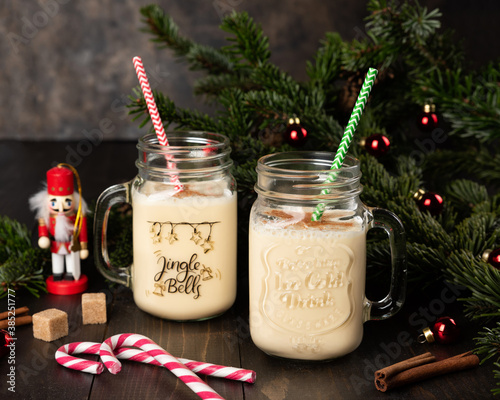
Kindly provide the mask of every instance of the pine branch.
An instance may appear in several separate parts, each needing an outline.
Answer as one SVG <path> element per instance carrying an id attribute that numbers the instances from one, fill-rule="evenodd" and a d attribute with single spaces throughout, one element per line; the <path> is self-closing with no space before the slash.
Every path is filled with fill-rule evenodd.
<path id="1" fill-rule="evenodd" d="M 224 108 L 220 113 L 219 122 L 224 126 L 224 130 L 230 138 L 235 139 L 238 137 L 245 136 L 249 131 L 253 121 L 249 112 L 245 94 L 240 89 L 234 88 L 232 89 L 224 89 L 220 94 L 218 99 L 220 103 Z"/>
<path id="2" fill-rule="evenodd" d="M 474 208 L 475 205 L 488 201 L 489 197 L 486 187 L 479 184 L 473 181 L 462 179 L 461 180 L 457 180 L 450 183 L 446 190 L 447 195 L 449 200 L 466 207 L 470 209 Z"/>
<path id="3" fill-rule="evenodd" d="M 207 70 L 211 75 L 225 74 L 233 73 L 234 66 L 231 60 L 219 51 L 209 46 L 193 45 L 190 50 L 186 55 L 186 59 L 191 65 L 191 70 Z"/>
<path id="4" fill-rule="evenodd" d="M 307 69 L 307 73 L 309 77 L 311 86 L 319 86 L 329 93 L 333 92 L 334 84 L 341 72 L 342 60 L 341 56 L 345 48 L 345 45 L 339 34 L 333 33 L 326 33 L 325 39 L 320 42 L 322 46 L 318 50 L 314 58 L 314 63 L 309 61 L 306 63 Z"/>
<path id="5" fill-rule="evenodd" d="M 222 74 L 220 75 L 209 75 L 196 81 L 194 85 L 194 93 L 198 95 L 206 95 L 209 102 L 216 102 L 218 97 L 224 89 L 237 88 L 243 91 L 257 90 L 259 87 L 247 77 L 236 74 Z"/>
<path id="6" fill-rule="evenodd" d="M 221 25 L 222 30 L 234 35 L 226 39 L 233 44 L 224 47 L 222 50 L 224 54 L 229 55 L 235 63 L 235 68 L 241 69 L 245 69 L 249 67 L 254 67 L 267 62 L 270 56 L 268 38 L 264 35 L 260 25 L 255 24 L 253 20 L 246 12 L 240 13 L 233 12 L 230 16 L 225 17 Z"/>
<path id="7" fill-rule="evenodd" d="M 238 184 L 238 192 L 239 196 L 243 196 L 247 198 L 246 204 L 251 205 L 255 199 L 256 195 L 253 190 L 253 188 L 257 179 L 257 174 L 255 168 L 257 163 L 257 159 L 249 159 L 246 163 L 239 165 L 234 168 L 233 173 L 237 180 Z"/>
<path id="8" fill-rule="evenodd" d="M 174 102 L 160 92 L 153 90 L 155 101 L 162 120 L 165 126 L 173 124 L 178 128 L 188 128 L 208 131 L 219 132 L 223 133 L 223 128 L 210 117 L 206 114 L 202 114 L 197 111 L 193 111 L 177 108 Z M 129 114 L 133 115 L 132 121 L 141 119 L 140 128 L 152 122 L 144 99 L 142 93 L 138 87 L 134 91 L 135 97 L 131 96 L 131 102 L 127 107 L 130 109 Z"/>
<path id="9" fill-rule="evenodd" d="M 500 386 L 500 363 L 498 362 L 499 358 L 500 350 L 500 322 L 497 322 L 495 327 L 491 328 L 485 327 L 483 331 L 479 333 L 480 336 L 475 338 L 476 346 L 475 353 L 479 355 L 484 355 L 484 357 L 481 361 L 481 364 L 490 359 L 496 357 L 497 361 L 492 364 L 499 369 L 493 371 L 495 375 L 494 376 L 498 381 L 496 386 Z M 500 387 L 496 388 L 491 390 L 494 395 L 500 394 Z"/>
<path id="10" fill-rule="evenodd" d="M 382 67 L 386 68 L 398 59 L 398 55 L 404 54 L 404 58 L 409 65 L 418 66 L 427 70 L 445 66 L 445 61 L 438 54 L 431 52 L 428 45 L 432 40 L 441 25 L 438 19 L 442 15 L 437 8 L 428 12 L 426 7 L 422 7 L 416 1 L 411 4 L 407 2 L 401 3 L 395 1 L 371 0 L 367 7 L 371 14 L 367 19 L 366 28 L 370 33 L 370 37 L 375 43 L 380 45 L 387 57 Z"/>
<path id="11" fill-rule="evenodd" d="M 312 137 L 311 139 L 312 145 L 316 148 L 321 148 L 327 151 L 335 151 L 341 140 L 345 129 L 330 115 L 319 115 L 315 111 L 313 115 L 303 114 L 301 116 L 301 120 L 308 129 Z M 357 147 L 357 144 L 351 144 L 353 152 Z"/>
<path id="12" fill-rule="evenodd" d="M 464 220 L 458 225 L 456 226 L 453 238 L 455 244 L 455 248 L 465 250 L 470 252 L 473 254 L 482 254 L 485 250 L 494 246 L 496 242 L 500 242 L 500 229 L 498 229 L 498 222 L 493 214 L 489 213 L 477 213 Z"/>
<path id="13" fill-rule="evenodd" d="M 8 288 L 12 288 L 17 291 L 23 288 L 27 290 L 32 294 L 39 298 L 40 292 L 46 292 L 46 287 L 43 274 L 44 270 L 44 266 L 48 263 L 49 258 L 45 252 L 32 248 L 28 248 L 21 254 L 16 257 L 11 257 L 0 265 L 0 280 L 3 290 L 0 291 L 0 298 L 4 297 L 7 293 Z"/>
<path id="14" fill-rule="evenodd" d="M 156 5 L 152 5 L 141 8 L 141 12 L 144 17 L 147 27 L 144 31 L 154 35 L 153 42 L 157 43 L 163 48 L 171 48 L 176 56 L 185 58 L 189 62 L 191 70 L 205 70 L 214 75 L 225 73 L 231 73 L 233 70 L 233 62 L 222 52 L 211 47 L 197 44 L 179 34 L 179 29 L 170 16 L 166 15 L 162 9 Z"/>
<path id="15" fill-rule="evenodd" d="M 475 353 L 479 355 L 483 355 L 485 356 L 481 362 L 482 363 L 494 357 L 500 357 L 500 322 L 497 322 L 495 327 L 491 328 L 485 328 L 484 331 L 479 333 L 480 336 L 475 338 L 476 346 Z"/>
<path id="16" fill-rule="evenodd" d="M 170 16 L 166 15 L 162 9 L 157 5 L 151 5 L 141 8 L 140 12 L 145 18 L 144 22 L 146 23 L 148 28 L 143 30 L 144 32 L 148 32 L 154 35 L 156 38 L 150 40 L 156 43 L 162 43 L 163 47 L 173 49 L 177 56 L 185 56 L 189 51 L 193 44 L 192 41 L 179 35 L 179 29 Z"/>
<path id="17" fill-rule="evenodd" d="M 355 39 L 347 46 L 346 46 L 342 55 L 342 65 L 345 70 L 352 71 L 366 70 L 371 67 L 375 66 L 380 71 L 387 69 L 398 60 L 398 54 L 397 50 L 393 52 L 386 53 L 382 45 L 376 42 L 374 43 L 367 40 L 359 41 Z M 370 31 L 370 33 L 370 39 L 372 36 Z"/>
<path id="18" fill-rule="evenodd" d="M 446 70 L 442 72 L 438 70 L 431 74 L 421 76 L 418 83 L 424 91 L 426 96 L 440 99 L 440 112 L 450 122 L 453 129 L 449 134 L 457 134 L 465 138 L 473 137 L 483 142 L 489 141 L 500 138 L 500 125 L 499 121 L 500 111 L 500 77 L 499 64 L 490 64 L 480 73 L 475 72 L 467 74 L 462 70 Z"/>
<path id="19" fill-rule="evenodd" d="M 0 216 L 0 264 L 6 261 L 11 257 L 20 257 L 26 250 L 26 249 L 31 247 L 29 233 L 25 225 L 19 223 L 19 222 L 12 220 L 7 217 Z"/>
<path id="20" fill-rule="evenodd" d="M 125 268 L 131 265 L 133 261 L 132 236 L 132 217 L 131 208 L 129 205 L 125 205 L 119 208 L 113 207 L 110 212 L 109 216 L 108 231 L 108 251 L 111 264 L 117 267 Z"/>
<path id="21" fill-rule="evenodd" d="M 482 261 L 472 253 L 466 250 L 459 250 L 452 253 L 447 260 L 447 266 L 446 270 L 453 282 L 466 287 L 471 290 L 471 296 L 462 300 L 470 303 L 480 302 L 496 309 L 495 315 L 487 314 L 479 314 L 467 315 L 473 319 L 490 318 L 493 316 L 500 317 L 500 271 L 494 268 Z"/>
<path id="22" fill-rule="evenodd" d="M 474 212 L 482 213 L 492 213 L 496 215 L 500 215 L 500 193 L 492 197 L 487 201 L 477 204 L 474 209 Z"/>
<path id="23" fill-rule="evenodd" d="M 460 176 L 480 181 L 491 186 L 497 186 L 500 181 L 500 153 L 490 154 L 490 151 L 483 146 L 477 147 L 475 143 L 465 142 L 470 144 L 467 149 L 461 150 L 454 145 L 454 150 L 434 151 L 426 156 L 424 167 L 429 180 L 436 181 L 439 179 L 445 182 L 449 182 L 453 177 Z M 493 152 L 494 147 L 490 148 Z"/>
<path id="24" fill-rule="evenodd" d="M 276 148 L 268 146 L 261 142 L 257 145 L 255 145 L 256 140 L 248 135 L 240 137 L 232 143 L 232 157 L 240 172 L 242 168 L 251 168 L 250 175 L 246 176 L 254 178 L 254 182 L 248 185 L 249 192 L 253 192 L 253 187 L 256 181 L 256 174 L 253 170 L 255 168 L 257 160 L 264 155 L 281 150 Z"/>
<path id="25" fill-rule="evenodd" d="M 462 302 L 467 301 L 464 305 L 464 311 L 467 318 L 473 319 L 475 315 L 480 315 L 481 320 L 486 324 L 492 320 L 498 318 L 499 314 L 498 308 L 493 305 L 475 298 L 470 297 L 465 299 L 460 299 Z"/>
<path id="26" fill-rule="evenodd" d="M 304 102 L 304 98 L 307 94 L 301 85 L 296 82 L 289 74 L 280 70 L 277 66 L 270 64 L 259 64 L 259 67 L 254 68 L 250 76 L 253 82 L 254 82 L 264 90 L 276 92 L 282 96 L 290 99 L 293 103 Z"/>
<path id="27" fill-rule="evenodd" d="M 49 258 L 46 251 L 32 248 L 30 240 L 30 234 L 26 226 L 16 221 L 4 216 L 0 216 L 0 283 L 2 287 L 0 291 L 0 298 L 6 296 L 8 288 L 12 288 L 16 290 L 24 288 L 37 297 L 41 291 L 46 291 L 43 276 L 43 270 Z"/>
<path id="28" fill-rule="evenodd" d="M 283 95 L 274 91 L 250 91 L 245 96 L 245 100 L 247 103 L 249 108 L 258 113 L 263 115 L 267 118 L 281 117 L 293 111 L 298 111 L 294 106 L 293 101 L 285 95 Z"/>
<path id="29" fill-rule="evenodd" d="M 425 286 L 427 286 L 435 282 L 435 279 L 439 279 L 443 277 L 442 269 L 446 264 L 446 256 L 442 249 L 437 249 L 421 243 L 413 242 L 414 241 L 407 243 L 407 251 L 409 274 L 409 281 L 418 282 L 423 281 Z M 433 279 L 422 279 L 422 277 L 427 277 Z"/>

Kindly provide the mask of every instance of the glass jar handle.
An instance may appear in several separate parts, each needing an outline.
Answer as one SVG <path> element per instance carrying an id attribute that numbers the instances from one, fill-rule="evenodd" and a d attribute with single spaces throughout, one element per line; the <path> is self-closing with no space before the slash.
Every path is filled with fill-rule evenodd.
<path id="1" fill-rule="evenodd" d="M 406 247 L 404 227 L 398 217 L 393 213 L 387 210 L 379 208 L 371 208 L 370 210 L 373 216 L 373 220 L 369 229 L 379 228 L 384 230 L 388 234 L 391 252 L 391 262 L 392 266 L 390 290 L 388 294 L 382 299 L 378 301 L 365 300 L 365 321 L 370 320 L 384 320 L 396 314 L 402 307 L 405 299 L 406 291 L 407 266 L 406 263 Z"/>
<path id="2" fill-rule="evenodd" d="M 98 198 L 95 210 L 94 231 L 94 257 L 97 268 L 104 277 L 110 280 L 124 285 L 130 287 L 131 278 L 131 266 L 120 268 L 112 265 L 109 258 L 107 243 L 107 227 L 109 218 L 109 214 L 112 206 L 123 203 L 130 203 L 130 182 L 123 184 L 117 184 L 106 189 Z"/>

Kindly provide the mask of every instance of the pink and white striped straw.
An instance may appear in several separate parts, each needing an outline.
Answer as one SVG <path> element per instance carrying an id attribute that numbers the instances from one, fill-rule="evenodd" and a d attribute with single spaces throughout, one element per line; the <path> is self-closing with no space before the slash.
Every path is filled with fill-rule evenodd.
<path id="1" fill-rule="evenodd" d="M 133 58 L 134 66 L 147 106 L 158 140 L 160 145 L 165 146 L 169 145 L 168 141 L 154 98 L 142 61 L 140 57 L 137 56 Z M 175 186 L 177 191 L 182 191 L 182 185 L 177 175 L 171 176 L 171 181 Z M 172 156 L 166 153 L 167 165 L 167 169 L 175 169 L 175 163 L 172 162 Z"/>
<path id="2" fill-rule="evenodd" d="M 136 334 L 119 334 L 106 339 L 102 344 L 99 353 L 104 364 L 112 374 L 117 374 L 121 369 L 121 364 L 114 354 L 115 349 L 126 346 L 137 347 L 148 353 L 162 365 L 167 368 L 190 388 L 194 392 L 201 398 L 205 400 L 212 399 L 224 399 L 193 372 L 189 370 L 186 366 L 147 337 Z"/>
<path id="3" fill-rule="evenodd" d="M 88 360 L 71 356 L 74 354 L 88 354 L 99 355 L 101 343 L 91 342 L 75 342 L 60 347 L 57 351 L 55 357 L 57 362 L 62 366 L 79 371 L 94 374 L 99 374 L 103 372 L 104 366 L 101 362 Z M 232 367 L 223 366 L 209 363 L 195 361 L 183 358 L 176 358 L 193 372 L 204 375 L 249 383 L 254 383 L 256 378 L 255 371 Z M 138 349 L 124 347 L 114 349 L 115 356 L 120 360 L 125 360 L 134 361 L 157 366 L 164 366 L 159 362 L 146 352 Z"/>

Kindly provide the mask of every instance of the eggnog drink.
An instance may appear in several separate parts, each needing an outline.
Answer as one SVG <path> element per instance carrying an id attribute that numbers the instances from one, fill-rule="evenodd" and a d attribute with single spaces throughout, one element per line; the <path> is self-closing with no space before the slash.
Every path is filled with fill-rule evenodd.
<path id="1" fill-rule="evenodd" d="M 296 207 L 286 211 L 269 211 L 269 218 L 251 218 L 249 237 L 250 325 L 252 341 L 267 354 L 296 359 L 319 360 L 335 358 L 353 351 L 362 341 L 365 302 L 366 238 L 365 229 L 360 217 L 352 217 L 347 220 L 334 211 L 324 213 L 321 222 L 311 222 L 311 215 Z"/>
<path id="2" fill-rule="evenodd" d="M 236 293 L 236 230 L 237 218 L 236 195 L 226 191 L 216 196 L 196 193 L 188 190 L 173 196 L 166 196 L 160 192 L 151 194 L 133 193 L 133 240 L 134 262 L 132 269 L 132 283 L 135 303 L 143 310 L 159 317 L 177 320 L 197 320 L 212 317 L 222 313 L 232 306 Z"/>

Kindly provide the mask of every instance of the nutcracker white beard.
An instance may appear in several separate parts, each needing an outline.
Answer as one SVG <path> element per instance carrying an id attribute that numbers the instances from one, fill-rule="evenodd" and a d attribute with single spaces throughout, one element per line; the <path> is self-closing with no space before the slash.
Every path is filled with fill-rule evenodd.
<path id="1" fill-rule="evenodd" d="M 71 236 L 73 232 L 73 225 L 66 216 L 62 215 L 58 215 L 56 218 L 55 228 L 54 233 L 54 237 L 56 241 L 61 242 L 66 242 L 70 241 Z"/>
<path id="2" fill-rule="evenodd" d="M 29 201 L 30 209 L 36 213 L 36 218 L 43 218 L 46 224 L 49 225 L 50 210 L 47 203 L 48 201 L 48 196 L 47 189 L 45 183 L 45 188 L 30 197 Z M 81 213 L 82 215 L 86 215 L 88 212 L 88 207 L 85 200 L 81 198 L 78 192 L 74 192 L 73 195 L 74 198 L 75 210 L 80 201 L 82 206 Z"/>

